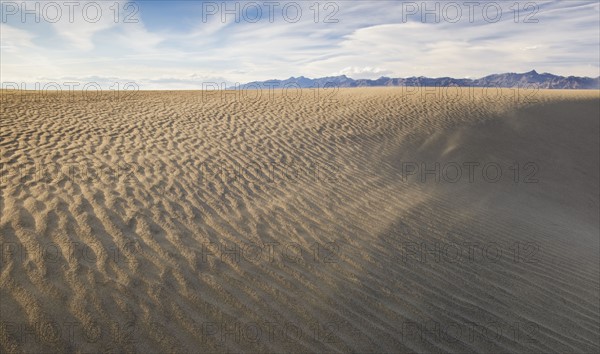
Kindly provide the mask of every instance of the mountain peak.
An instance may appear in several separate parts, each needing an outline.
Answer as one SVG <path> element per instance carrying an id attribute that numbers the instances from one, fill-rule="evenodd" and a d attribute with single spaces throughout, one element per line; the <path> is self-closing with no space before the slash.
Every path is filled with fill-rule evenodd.
<path id="1" fill-rule="evenodd" d="M 356 80 L 343 75 L 311 79 L 301 76 L 297 78 L 291 77 L 286 80 L 274 80 L 284 86 L 292 82 L 301 88 L 310 88 L 328 86 L 342 87 L 397 86 L 434 86 L 445 87 L 449 86 L 468 87 L 504 87 L 511 88 L 532 85 L 540 89 L 600 89 L 600 78 L 579 77 L 573 76 L 566 77 L 553 75 L 548 73 L 539 74 L 535 69 L 522 74 L 516 73 L 493 74 L 477 79 L 462 78 L 458 79 L 449 77 L 433 78 L 424 77 L 392 78 L 383 76 L 375 80 L 366 79 Z M 261 84 L 261 82 L 254 82 L 252 86 L 248 84 L 242 85 L 237 88 L 256 88 L 256 84 Z"/>

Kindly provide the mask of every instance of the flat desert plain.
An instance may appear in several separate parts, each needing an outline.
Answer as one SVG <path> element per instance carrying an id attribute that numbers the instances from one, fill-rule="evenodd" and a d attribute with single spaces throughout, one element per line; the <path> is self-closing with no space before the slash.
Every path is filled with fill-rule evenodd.
<path id="1" fill-rule="evenodd" d="M 226 352 L 530 352 L 590 353 L 599 351 L 599 135 L 600 100 L 598 91 L 541 91 L 379 88 L 355 88 L 329 92 L 259 91 L 255 92 L 143 91 L 130 95 L 3 91 L 0 124 L 1 201 L 0 346 L 1 352 L 139 352 L 143 353 Z"/>

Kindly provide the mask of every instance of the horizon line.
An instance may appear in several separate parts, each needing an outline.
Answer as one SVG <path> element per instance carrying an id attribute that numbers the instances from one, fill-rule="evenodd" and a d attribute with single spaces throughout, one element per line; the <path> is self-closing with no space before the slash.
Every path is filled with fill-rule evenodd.
<path id="1" fill-rule="evenodd" d="M 595 80 L 600 80 L 600 75 L 596 77 L 571 75 L 567 76 L 559 75 L 547 72 L 539 73 L 533 69 L 525 72 L 507 72 L 495 73 L 475 78 L 467 77 L 460 78 L 448 76 L 431 77 L 425 76 L 409 76 L 401 77 L 383 76 L 373 79 L 364 78 L 362 79 L 356 79 L 344 74 L 332 76 L 314 77 L 307 77 L 303 75 L 280 79 L 255 80 L 243 83 L 239 82 L 234 83 L 226 80 L 222 81 L 196 81 L 197 84 L 203 85 L 203 88 L 173 88 L 163 89 L 159 88 L 147 89 L 141 89 L 136 81 L 116 78 L 109 78 L 91 77 L 90 80 L 82 81 L 78 81 L 71 78 L 66 79 L 62 82 L 52 81 L 0 81 L 0 91 L 39 92 L 37 91 L 63 92 L 63 85 L 67 88 L 66 92 L 80 92 L 95 91 L 92 89 L 85 89 L 85 85 L 93 84 L 97 85 L 103 91 L 100 83 L 111 85 L 117 84 L 130 85 L 136 85 L 136 89 L 129 89 L 106 90 L 108 91 L 122 92 L 153 91 L 235 91 L 241 89 L 253 89 L 241 87 L 251 84 L 293 80 L 295 79 L 320 80 L 331 78 L 345 78 L 355 81 L 375 81 L 383 79 L 442 79 L 465 80 L 475 81 L 486 78 L 491 76 L 512 74 L 519 75 L 533 74 L 542 76 L 547 75 L 562 78 L 571 78 Z M 337 87 L 340 88 L 349 88 L 402 87 L 474 87 L 505 88 L 509 89 L 520 88 L 513 86 L 440 86 L 408 85 L 397 85 L 393 86 L 370 86 L 348 87 Z M 596 88 L 581 89 L 561 88 L 540 88 L 550 90 L 589 90 L 600 89 L 600 87 Z M 28 83 L 37 86 L 42 84 L 45 86 L 51 85 L 51 87 L 45 88 L 37 87 L 32 89 L 24 88 Z M 167 79 L 149 79 L 147 80 L 140 80 L 139 83 L 144 81 L 150 84 L 157 84 L 159 80 L 169 80 Z M 80 87 L 82 83 L 86 84 L 82 87 L 78 88 L 72 88 L 73 83 Z M 282 88 L 266 87 L 268 89 L 286 89 Z M 7 87 L 4 86 L 8 84 L 12 84 L 17 86 Z M 209 88 L 204 86 L 208 84 L 214 84 Z M 183 79 L 174 79 L 175 82 Z"/>

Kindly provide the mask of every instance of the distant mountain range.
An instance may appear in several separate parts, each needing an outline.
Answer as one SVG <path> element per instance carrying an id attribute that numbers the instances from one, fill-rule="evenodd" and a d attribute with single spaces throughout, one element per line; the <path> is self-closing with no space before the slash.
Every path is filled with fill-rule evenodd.
<path id="1" fill-rule="evenodd" d="M 366 87 L 395 86 L 417 86 L 440 87 L 456 86 L 461 87 L 485 87 L 522 88 L 526 87 L 544 89 L 600 89 L 600 77 L 595 78 L 571 76 L 567 77 L 554 75 L 549 73 L 540 74 L 534 70 L 524 73 L 512 73 L 496 74 L 477 79 L 457 79 L 448 77 L 434 78 L 422 77 L 396 78 L 383 77 L 374 80 L 366 79 L 352 79 L 345 75 L 312 79 L 303 76 L 290 78 L 285 80 L 277 80 L 257 81 L 235 86 L 229 89 L 260 89 L 294 87 L 306 88 L 325 87 Z"/>

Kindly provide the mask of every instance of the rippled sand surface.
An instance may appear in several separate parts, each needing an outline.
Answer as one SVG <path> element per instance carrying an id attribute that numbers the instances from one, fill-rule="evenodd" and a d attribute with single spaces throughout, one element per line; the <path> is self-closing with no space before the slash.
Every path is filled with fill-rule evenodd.
<path id="1" fill-rule="evenodd" d="M 411 91 L 400 88 L 341 89 L 334 94 L 317 96 L 306 90 L 300 99 L 280 91 L 260 96 L 199 92 L 143 92 L 120 98 L 108 93 L 98 96 L 2 92 L 0 147 L 1 180 L 0 347 L 2 352 L 365 352 L 597 352 L 599 348 L 599 134 L 599 91 L 540 91 L 516 96 L 513 91 Z"/>

